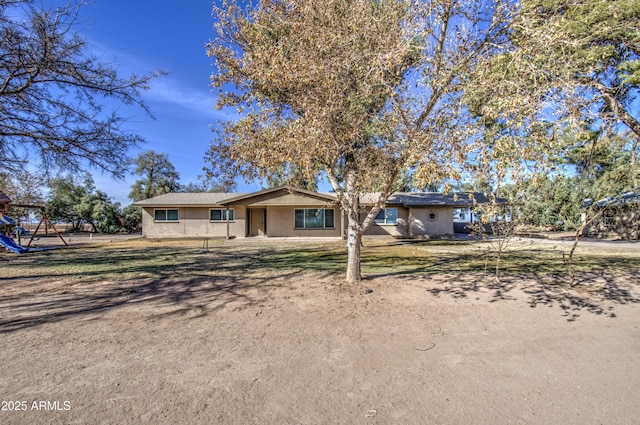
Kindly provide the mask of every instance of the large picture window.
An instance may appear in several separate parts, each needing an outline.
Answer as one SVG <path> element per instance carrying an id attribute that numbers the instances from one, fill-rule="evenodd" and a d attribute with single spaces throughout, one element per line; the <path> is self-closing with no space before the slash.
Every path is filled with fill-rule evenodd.
<path id="1" fill-rule="evenodd" d="M 227 210 L 225 209 L 211 209 L 210 212 L 210 221 L 227 221 Z M 234 211 L 233 209 L 229 209 L 229 221 L 233 221 L 234 219 Z"/>
<path id="2" fill-rule="evenodd" d="M 154 211 L 154 221 L 178 221 L 179 216 L 178 213 L 178 209 L 157 209 L 155 210 Z"/>
<path id="3" fill-rule="evenodd" d="M 397 224 L 397 216 L 398 218 L 397 208 L 384 208 L 379 211 L 374 220 L 374 224 L 382 224 L 393 225 Z"/>
<path id="4" fill-rule="evenodd" d="M 295 209 L 295 228 L 300 229 L 312 229 L 335 228 L 335 222 L 334 209 L 317 209 L 310 208 L 306 209 Z"/>

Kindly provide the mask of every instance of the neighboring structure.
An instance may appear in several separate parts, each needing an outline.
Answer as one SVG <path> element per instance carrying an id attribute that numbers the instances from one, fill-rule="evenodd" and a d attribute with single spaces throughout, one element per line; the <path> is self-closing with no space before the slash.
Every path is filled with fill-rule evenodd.
<path id="1" fill-rule="evenodd" d="M 636 240 L 640 239 L 640 192 L 628 192 L 615 197 L 604 198 L 594 203 L 591 199 L 584 202 L 586 207 L 592 206 L 597 213 L 597 217 L 587 224 L 583 234 L 600 238 Z"/>
<path id="2" fill-rule="evenodd" d="M 278 237 L 325 237 L 344 238 L 347 222 L 334 193 L 322 193 L 286 187 L 279 187 L 246 194 L 222 193 L 171 193 L 140 201 L 132 204 L 142 208 L 143 236 L 156 238 L 177 237 L 216 237 L 237 238 L 257 236 Z M 469 208 L 479 203 L 488 202 L 482 194 L 456 193 L 396 193 L 389 197 L 384 209 L 378 214 L 373 225 L 367 230 L 366 235 L 388 235 L 396 237 L 428 237 L 454 235 L 453 216 L 454 208 Z M 376 194 L 366 194 L 360 199 L 363 209 L 371 208 Z"/>

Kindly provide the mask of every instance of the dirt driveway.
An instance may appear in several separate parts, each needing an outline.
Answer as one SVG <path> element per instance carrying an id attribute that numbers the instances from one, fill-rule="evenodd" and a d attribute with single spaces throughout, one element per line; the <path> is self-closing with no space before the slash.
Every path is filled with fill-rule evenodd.
<path id="1" fill-rule="evenodd" d="M 344 286 L 334 276 L 318 274 L 275 277 L 261 281 L 197 279 L 154 280 L 78 285 L 35 279 L 20 282 L 0 278 L 0 424 L 176 424 L 552 424 L 631 424 L 640 418 L 640 309 L 637 276 L 586 277 L 600 291 L 591 295 L 588 288 L 573 291 L 540 281 L 511 278 L 498 285 L 483 276 L 440 275 L 429 279 L 373 277 L 361 287 Z"/>

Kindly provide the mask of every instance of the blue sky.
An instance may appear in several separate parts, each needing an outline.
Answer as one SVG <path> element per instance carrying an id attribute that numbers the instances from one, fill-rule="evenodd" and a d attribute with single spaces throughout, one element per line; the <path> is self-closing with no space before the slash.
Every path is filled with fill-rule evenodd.
<path id="1" fill-rule="evenodd" d="M 206 56 L 205 44 L 214 37 L 213 20 L 211 16 L 212 0 L 191 0 L 180 2 L 173 0 L 157 0 L 153 2 L 114 0 L 94 0 L 83 7 L 78 29 L 90 44 L 94 54 L 109 62 L 113 61 L 124 75 L 146 73 L 161 69 L 168 71 L 169 75 L 155 80 L 151 89 L 143 93 L 143 98 L 150 108 L 155 120 L 149 117 L 141 110 L 127 111 L 123 114 L 130 118 L 125 127 L 142 135 L 148 142 L 131 152 L 132 156 L 149 149 L 166 154 L 179 173 L 181 184 L 196 182 L 204 164 L 204 155 L 212 138 L 211 126 L 221 119 L 228 119 L 234 117 L 215 109 L 216 95 L 210 89 L 209 78 L 214 69 L 210 58 Z M 93 175 L 96 186 L 124 206 L 130 203 L 127 197 L 136 176 L 130 176 L 124 181 L 116 181 L 96 171 Z M 238 191 L 258 190 L 259 186 L 240 183 Z"/>

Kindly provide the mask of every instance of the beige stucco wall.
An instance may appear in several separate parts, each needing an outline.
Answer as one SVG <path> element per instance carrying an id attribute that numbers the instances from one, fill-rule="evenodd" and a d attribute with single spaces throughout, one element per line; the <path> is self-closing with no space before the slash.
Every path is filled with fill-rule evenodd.
<path id="1" fill-rule="evenodd" d="M 450 235 L 454 234 L 453 225 L 453 208 L 447 207 L 411 208 L 411 232 L 409 232 L 409 209 L 401 206 L 394 206 L 398 211 L 398 219 L 396 225 L 379 224 L 373 223 L 365 233 L 365 235 L 388 235 L 396 237 L 421 236 L 437 236 Z M 430 221 L 429 216 L 433 212 L 437 217 L 435 221 Z"/>
<path id="2" fill-rule="evenodd" d="M 267 208 L 267 235 L 270 237 L 340 237 L 341 216 L 339 208 L 334 208 L 334 218 L 335 228 L 331 229 L 295 229 L 295 221 L 294 210 L 298 207 L 288 206 L 271 206 Z M 326 205 L 318 204 L 314 205 L 306 204 L 305 208 L 331 208 Z"/>
<path id="3" fill-rule="evenodd" d="M 161 238 L 194 237 L 227 237 L 227 222 L 211 222 L 209 219 L 209 213 L 210 209 L 220 207 L 213 206 L 211 207 L 188 207 L 144 208 L 142 212 L 142 232 L 145 237 Z M 246 208 L 237 206 L 234 210 L 234 221 L 229 223 L 230 236 L 241 237 L 245 237 Z M 178 222 L 154 222 L 154 209 L 178 209 Z"/>
<path id="4" fill-rule="evenodd" d="M 229 223 L 229 236 L 240 238 L 245 237 L 247 233 L 247 219 L 249 208 L 266 208 L 266 235 L 272 237 L 341 237 L 343 224 L 341 211 L 338 206 L 331 206 L 323 200 L 309 197 L 284 194 L 278 197 L 267 199 L 252 199 L 244 205 L 233 205 L 235 220 Z M 142 214 L 143 236 L 157 238 L 184 237 L 227 237 L 227 222 L 210 222 L 209 211 L 213 208 L 225 208 L 220 206 L 200 207 L 169 207 L 152 207 L 144 208 Z M 397 206 L 398 218 L 396 225 L 372 224 L 366 232 L 365 235 L 388 235 L 396 237 L 418 236 L 440 236 L 453 234 L 453 208 L 446 207 L 411 208 L 411 215 L 408 208 Z M 334 229 L 295 229 L 295 208 L 333 208 L 335 224 Z M 179 218 L 177 222 L 154 222 L 154 209 L 178 209 Z M 429 215 L 432 211 L 438 216 L 435 221 L 429 220 Z M 412 225 L 409 233 L 409 220 L 410 216 Z M 297 202 L 295 206 L 290 203 Z"/>
<path id="5" fill-rule="evenodd" d="M 412 232 L 413 236 L 435 236 L 452 235 L 454 234 L 453 223 L 453 208 L 449 207 L 429 207 L 427 208 L 411 208 L 412 224 Z M 437 216 L 435 221 L 432 221 L 429 217 L 432 212 Z"/>
<path id="6" fill-rule="evenodd" d="M 400 206 L 397 207 L 393 206 L 389 208 L 397 208 L 398 215 L 397 216 L 397 224 L 378 224 L 374 223 L 369 227 L 365 233 L 365 235 L 390 235 L 396 237 L 407 236 L 408 210 Z M 361 220 L 363 220 L 365 213 L 361 213 Z M 371 209 L 367 209 L 368 212 Z"/>

